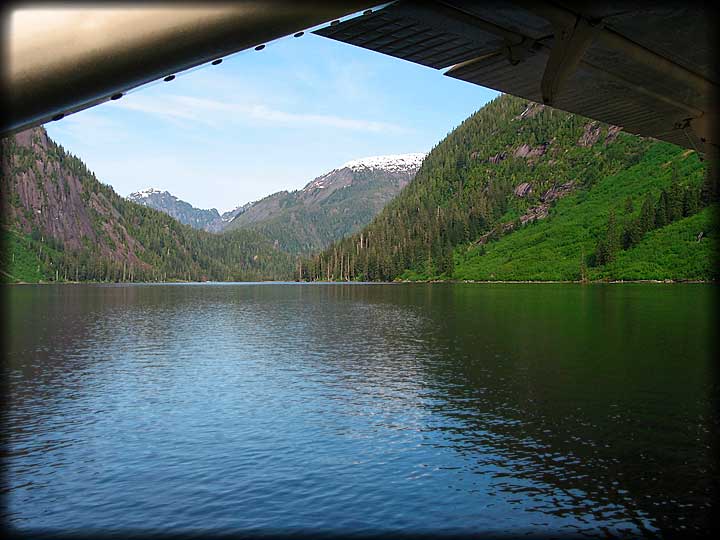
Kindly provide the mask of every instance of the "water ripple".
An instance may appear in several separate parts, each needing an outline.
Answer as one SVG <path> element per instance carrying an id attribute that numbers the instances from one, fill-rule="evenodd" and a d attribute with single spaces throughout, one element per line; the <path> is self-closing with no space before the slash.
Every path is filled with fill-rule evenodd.
<path id="1" fill-rule="evenodd" d="M 170 285 L 11 288 L 6 467 L 7 514 L 18 529 L 192 531 L 286 530 L 581 533 L 593 536 L 659 535 L 675 530 L 701 531 L 706 526 L 714 467 L 710 444 L 715 418 L 707 341 L 711 327 L 702 315 L 710 290 L 699 288 L 637 290 L 565 287 L 561 296 L 551 287 L 352 285 Z M 685 332 L 657 341 L 658 332 L 682 323 Z M 627 325 L 633 325 L 633 341 L 620 348 Z M 663 307 L 651 325 L 646 318 L 649 308 Z"/>

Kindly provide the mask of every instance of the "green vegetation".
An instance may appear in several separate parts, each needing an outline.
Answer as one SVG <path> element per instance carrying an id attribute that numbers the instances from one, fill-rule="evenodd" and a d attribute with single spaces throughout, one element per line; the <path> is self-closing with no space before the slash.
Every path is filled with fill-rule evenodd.
<path id="1" fill-rule="evenodd" d="M 277 197 L 244 228 L 219 234 L 196 230 L 159 211 L 127 201 L 97 179 L 80 160 L 49 139 L 43 129 L 33 130 L 3 141 L 4 167 L 2 181 L 3 279 L 7 281 L 72 280 L 127 281 L 288 279 L 291 275 L 308 280 L 630 280 L 648 279 L 717 280 L 718 200 L 717 175 L 709 175 L 695 152 L 664 143 L 623 133 L 619 129 L 504 94 L 470 117 L 434 148 L 411 183 L 366 226 L 314 256 L 300 259 L 286 252 L 308 253 L 335 235 L 346 233 L 368 219 L 374 203 L 370 198 L 373 177 L 358 183 L 356 190 L 327 191 L 311 205 L 300 205 L 301 191 Z M 358 220 L 345 219 L 351 211 Z M 338 213 L 326 212 L 327 204 Z"/>
<path id="2" fill-rule="evenodd" d="M 51 258 L 57 255 L 55 251 L 39 242 L 35 241 L 29 236 L 6 230 L 1 230 L 0 235 L 3 249 L 0 253 L 0 282 L 5 283 L 19 282 L 34 283 L 51 279 Z"/>
<path id="3" fill-rule="evenodd" d="M 632 227 L 647 214 L 647 201 L 651 201 L 652 216 L 655 212 L 653 201 L 663 200 L 666 190 L 697 193 L 703 181 L 703 167 L 697 157 L 667 143 L 655 143 L 638 164 L 600 181 L 592 188 L 559 200 L 548 218 L 528 225 L 484 246 L 463 246 L 456 250 L 454 279 L 475 280 L 579 280 L 585 277 L 589 279 L 627 279 L 622 261 L 633 261 L 636 266 L 641 260 L 630 255 L 647 244 L 644 239 L 663 229 L 647 233 L 655 228 L 653 220 L 646 231 Z M 703 279 L 695 273 L 687 274 L 684 270 L 698 265 L 672 267 L 654 260 L 661 253 L 645 252 L 648 269 L 659 265 L 666 269 L 662 277 L 634 272 L 634 279 Z M 705 222 L 687 218 L 676 224 L 703 226 L 693 233 L 704 231 L 706 240 L 702 245 L 708 248 L 713 241 L 710 224 L 711 211 L 707 209 Z M 641 243 L 623 248 L 623 237 L 632 230 L 640 234 Z M 608 233 L 608 220 L 616 223 L 615 232 Z M 700 263 L 709 270 L 711 261 L 706 259 Z M 707 256 L 710 251 L 702 251 L 695 255 Z M 684 180 L 677 183 L 677 174 Z M 705 273 L 704 280 L 713 277 Z"/>
<path id="4" fill-rule="evenodd" d="M 592 279 L 635 280 L 647 279 L 662 280 L 675 279 L 696 280 L 719 279 L 718 260 L 718 241 L 720 234 L 717 217 L 719 209 L 718 205 L 713 205 L 692 216 L 647 234 L 637 246 L 630 250 L 621 252 L 615 261 L 591 273 Z"/>
<path id="5" fill-rule="evenodd" d="M 302 279 L 338 280 L 449 279 L 476 280 L 552 280 L 623 279 L 632 274 L 635 279 L 711 279 L 717 234 L 711 225 L 711 210 L 704 211 L 705 222 L 695 214 L 717 198 L 717 186 L 703 185 L 706 169 L 695 153 L 668 144 L 626 134 L 614 127 L 503 95 L 467 119 L 429 154 L 414 181 L 361 232 L 339 241 L 295 270 Z M 658 246 L 655 254 L 646 247 L 648 242 L 673 242 L 680 237 L 665 232 L 665 228 L 705 234 L 697 246 L 676 249 L 705 259 L 680 264 L 673 246 Z M 652 269 L 644 276 L 640 268 Z"/>

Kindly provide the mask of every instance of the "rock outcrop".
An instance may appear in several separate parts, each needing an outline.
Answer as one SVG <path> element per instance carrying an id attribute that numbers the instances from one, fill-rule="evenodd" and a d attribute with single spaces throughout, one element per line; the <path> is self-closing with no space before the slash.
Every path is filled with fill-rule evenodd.
<path id="1" fill-rule="evenodd" d="M 593 121 L 586 124 L 583 135 L 578 140 L 577 145 L 583 147 L 588 147 L 593 145 L 597 142 L 600 137 L 602 129 L 598 121 Z"/>
<path id="2" fill-rule="evenodd" d="M 541 195 L 540 201 L 544 203 L 549 203 L 567 195 L 574 189 L 575 185 L 575 181 L 571 181 L 564 183 L 557 186 L 553 186 Z"/>
<path id="3" fill-rule="evenodd" d="M 532 193 L 532 188 L 531 184 L 527 182 L 524 182 L 515 187 L 514 192 L 515 196 L 522 198 L 526 197 Z"/>
<path id="4" fill-rule="evenodd" d="M 524 144 L 517 148 L 513 154 L 514 157 L 518 158 L 522 158 L 529 159 L 539 157 L 545 154 L 550 143 L 544 143 L 534 148 L 527 144 Z"/>
<path id="5" fill-rule="evenodd" d="M 136 256 L 144 248 L 128 231 L 125 223 L 121 220 L 113 200 L 117 195 L 109 191 L 97 189 L 97 178 L 86 168 L 69 159 L 64 149 L 50 140 L 44 128 L 38 126 L 2 140 L 2 177 L 3 221 L 27 234 L 37 234 L 42 238 L 51 238 L 66 250 L 80 250 L 87 244 L 94 245 L 102 256 L 120 263 L 124 261 L 137 267 L 149 267 Z"/>
<path id="6" fill-rule="evenodd" d="M 214 208 L 209 210 L 197 208 L 173 195 L 167 191 L 153 188 L 148 188 L 144 190 L 132 193 L 126 197 L 136 203 L 164 212 L 184 224 L 189 225 L 197 229 L 206 230 L 212 232 L 218 232 L 222 230 L 224 224 L 218 211 Z"/>
<path id="7" fill-rule="evenodd" d="M 619 134 L 622 130 L 622 127 L 610 125 L 608 129 L 608 132 L 605 138 L 604 144 L 606 145 L 610 144 L 616 140 Z"/>
<path id="8" fill-rule="evenodd" d="M 545 191 L 539 198 L 541 203 L 530 207 L 515 221 L 502 223 L 497 226 L 491 231 L 479 237 L 475 244 L 481 245 L 502 235 L 510 232 L 516 228 L 518 224 L 521 226 L 534 221 L 547 218 L 549 214 L 552 203 L 557 200 L 570 194 L 574 189 L 576 184 L 573 180 L 559 185 L 555 185 Z M 519 197 L 524 197 L 529 196 L 532 192 L 532 187 L 529 183 L 525 182 L 518 185 L 514 190 L 514 194 Z"/>
<path id="9" fill-rule="evenodd" d="M 522 120 L 532 118 L 541 112 L 542 112 L 546 105 L 540 103 L 532 102 L 528 102 L 524 111 L 519 115 L 514 117 L 514 120 Z"/>

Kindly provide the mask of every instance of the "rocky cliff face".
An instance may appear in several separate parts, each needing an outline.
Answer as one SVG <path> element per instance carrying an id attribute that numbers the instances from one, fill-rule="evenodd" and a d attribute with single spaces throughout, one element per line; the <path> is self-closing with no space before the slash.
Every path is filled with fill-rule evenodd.
<path id="1" fill-rule="evenodd" d="M 283 248 L 295 252 L 305 252 L 325 247 L 333 241 L 357 230 L 366 224 L 413 179 L 425 157 L 424 153 L 378 156 L 350 161 L 306 184 L 303 189 L 292 192 L 278 192 L 252 204 L 229 224 L 228 229 L 251 228 L 259 230 L 276 241 Z"/>
<path id="2" fill-rule="evenodd" d="M 96 189 L 100 184 L 91 172 L 84 167 L 79 160 L 71 159 L 62 147 L 50 140 L 44 128 L 35 128 L 2 140 L 2 193 L 3 205 L 2 214 L 3 224 L 34 236 L 52 238 L 55 243 L 68 250 L 80 250 L 90 244 L 102 256 L 115 261 L 129 263 L 138 267 L 146 266 L 136 255 L 144 249 L 128 231 L 114 205 L 113 197 L 119 197 L 109 189 Z"/>

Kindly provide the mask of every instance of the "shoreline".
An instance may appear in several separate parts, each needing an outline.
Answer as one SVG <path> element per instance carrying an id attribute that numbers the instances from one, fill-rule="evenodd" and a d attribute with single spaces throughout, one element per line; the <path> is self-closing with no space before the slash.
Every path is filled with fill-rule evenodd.
<path id="1" fill-rule="evenodd" d="M 668 279 L 660 280 L 654 279 L 643 279 L 639 280 L 589 280 L 585 281 L 579 280 L 449 280 L 445 281 L 441 280 L 416 281 L 426 283 L 441 283 L 445 282 L 452 283 L 470 283 L 481 284 L 504 283 L 511 284 L 515 283 L 532 284 L 560 284 L 558 283 L 588 285 L 599 284 L 612 284 L 635 283 L 673 284 L 690 283 L 718 283 L 714 280 Z M 403 281 L 411 283 L 414 281 Z"/>
<path id="2" fill-rule="evenodd" d="M 587 285 L 610 284 L 717 284 L 719 280 L 667 279 L 663 280 L 651 279 L 641 280 L 599 280 L 591 281 L 569 280 L 406 280 L 384 281 L 294 281 L 290 280 L 246 281 L 170 281 L 162 282 L 147 281 L 129 282 L 65 281 L 14 282 L 2 283 L 0 285 L 146 285 L 150 284 L 157 285 L 188 284 L 339 284 L 449 284 L 568 284 Z"/>

